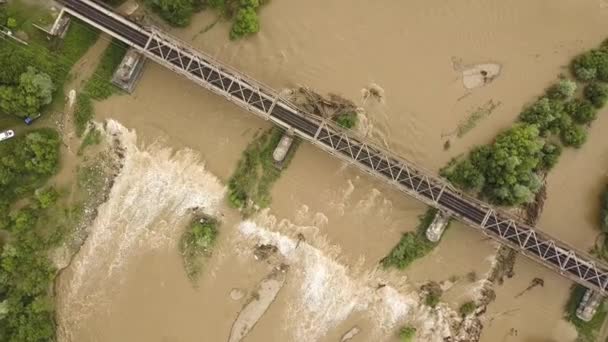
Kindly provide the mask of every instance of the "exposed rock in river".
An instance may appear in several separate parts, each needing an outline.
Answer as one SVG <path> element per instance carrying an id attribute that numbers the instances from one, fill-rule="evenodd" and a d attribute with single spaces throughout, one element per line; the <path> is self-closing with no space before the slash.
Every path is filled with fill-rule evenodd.
<path id="1" fill-rule="evenodd" d="M 259 283 L 257 288 L 253 293 L 248 301 L 239 314 L 234 322 L 230 333 L 229 342 L 239 342 L 248 334 L 257 322 L 264 314 L 272 303 L 285 283 L 288 265 L 281 265 Z"/>

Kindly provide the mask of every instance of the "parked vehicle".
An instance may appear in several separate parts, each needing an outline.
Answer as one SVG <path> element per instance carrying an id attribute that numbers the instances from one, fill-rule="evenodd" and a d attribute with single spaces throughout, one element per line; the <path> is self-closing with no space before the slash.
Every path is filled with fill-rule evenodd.
<path id="1" fill-rule="evenodd" d="M 14 137 L 15 134 L 13 130 L 7 130 L 0 132 L 0 141 L 3 141 L 11 138 Z"/>
<path id="2" fill-rule="evenodd" d="M 24 121 L 26 125 L 30 125 L 32 124 L 34 120 L 35 120 L 42 116 L 41 115 L 39 112 L 38 114 L 31 117 L 29 116 L 26 117 Z"/>

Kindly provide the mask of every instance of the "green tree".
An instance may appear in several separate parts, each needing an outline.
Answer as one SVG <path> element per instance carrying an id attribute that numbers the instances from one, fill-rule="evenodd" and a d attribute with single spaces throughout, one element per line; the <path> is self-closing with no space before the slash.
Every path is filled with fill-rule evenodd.
<path id="1" fill-rule="evenodd" d="M 600 221 L 601 226 L 602 230 L 606 233 L 608 233 L 608 187 L 606 187 L 601 199 Z"/>
<path id="2" fill-rule="evenodd" d="M 605 84 L 597 82 L 593 82 L 589 84 L 584 88 L 584 94 L 585 98 L 591 102 L 596 108 L 601 108 L 605 105 L 608 100 L 608 86 Z"/>
<path id="3" fill-rule="evenodd" d="M 33 115 L 38 113 L 42 106 L 49 104 L 52 100 L 52 96 L 54 89 L 53 83 L 49 75 L 38 71 L 34 68 L 28 66 L 27 71 L 20 75 L 18 86 L 0 86 L 0 110 L 6 113 L 21 116 Z"/>
<path id="4" fill-rule="evenodd" d="M 591 50 L 575 58 L 572 63 L 572 70 L 577 79 L 584 82 L 589 81 L 601 80 L 602 81 L 608 81 L 608 52 L 604 50 Z"/>
<path id="5" fill-rule="evenodd" d="M 485 170 L 485 193 L 493 200 L 501 204 L 516 205 L 532 200 L 534 194 L 540 187 L 540 183 L 534 171 L 539 166 L 543 142 L 539 137 L 539 129 L 534 125 L 520 125 L 500 134 L 491 148 L 487 161 L 487 165 L 481 165 Z"/>
<path id="6" fill-rule="evenodd" d="M 20 76 L 19 92 L 22 101 L 21 106 L 26 113 L 26 114 L 31 115 L 38 113 L 41 107 L 51 103 L 54 86 L 50 76 L 44 73 L 38 71 L 32 67 L 28 67 L 26 72 Z"/>
<path id="7" fill-rule="evenodd" d="M 568 79 L 562 79 L 557 83 L 555 84 L 548 89 L 547 94 L 551 99 L 562 100 L 566 100 L 571 98 L 575 93 L 577 88 L 577 84 L 573 81 Z"/>
<path id="8" fill-rule="evenodd" d="M 351 129 L 355 127 L 358 121 L 358 118 L 357 113 L 353 112 L 351 113 L 345 113 L 338 115 L 333 118 L 336 123 L 340 126 L 347 129 Z"/>
<path id="9" fill-rule="evenodd" d="M 563 113 L 563 105 L 558 101 L 543 97 L 525 109 L 520 115 L 520 120 L 526 123 L 536 125 L 540 131 L 541 134 L 544 134 L 550 130 L 554 131 L 557 126 L 556 124 Z"/>
<path id="10" fill-rule="evenodd" d="M 577 148 L 581 147 L 587 139 L 587 135 L 585 129 L 581 126 L 577 124 L 572 124 L 561 131 L 561 135 L 560 135 L 562 143 L 567 146 L 571 146 Z"/>
<path id="11" fill-rule="evenodd" d="M 146 0 L 149 5 L 165 20 L 170 24 L 175 26 L 182 27 L 187 26 L 190 22 L 191 17 L 194 12 L 194 6 L 192 0 Z"/>
<path id="12" fill-rule="evenodd" d="M 251 7 L 244 7 L 239 9 L 236 15 L 230 34 L 231 39 L 236 39 L 259 32 L 260 27 L 259 20 L 257 15 L 255 9 Z"/>
<path id="13" fill-rule="evenodd" d="M 595 120 L 597 115 L 597 112 L 592 103 L 587 100 L 574 99 L 565 104 L 565 112 L 571 116 L 577 123 L 582 124 L 588 124 Z"/>
<path id="14" fill-rule="evenodd" d="M 52 130 L 40 130 L 28 134 L 25 138 L 24 146 L 17 151 L 16 152 L 20 159 L 24 161 L 24 166 L 27 171 L 43 175 L 49 175 L 55 172 L 59 162 L 59 147 L 60 139 L 58 133 Z"/>
<path id="15" fill-rule="evenodd" d="M 40 207 L 40 208 L 45 209 L 49 207 L 55 203 L 59 197 L 59 193 L 52 187 L 46 187 L 48 188 L 38 190 L 35 195 L 37 200 Z"/>
<path id="16" fill-rule="evenodd" d="M 466 190 L 472 190 L 479 191 L 483 188 L 485 181 L 484 175 L 480 169 L 469 159 L 464 159 L 455 163 L 455 164 L 446 175 L 449 181 L 460 186 L 461 187 Z"/>
<path id="17" fill-rule="evenodd" d="M 550 143 L 545 143 L 542 149 L 542 155 L 541 162 L 539 166 L 539 169 L 547 171 L 552 169 L 556 164 L 561 154 L 562 150 L 561 146 L 556 144 Z"/>

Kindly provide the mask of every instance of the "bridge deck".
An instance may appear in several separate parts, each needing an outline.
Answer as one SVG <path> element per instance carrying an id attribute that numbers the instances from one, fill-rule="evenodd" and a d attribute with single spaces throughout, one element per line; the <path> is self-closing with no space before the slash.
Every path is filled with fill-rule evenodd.
<path id="1" fill-rule="evenodd" d="M 272 89 L 159 30 L 139 26 L 91 0 L 61 0 L 69 13 L 139 50 L 147 57 L 239 105 L 249 111 L 286 129 L 292 129 L 299 136 L 326 151 L 361 168 L 365 172 L 385 180 L 399 190 L 429 205 L 442 210 L 470 226 L 477 228 L 490 237 L 517 250 L 521 253 L 572 280 L 607 295 L 608 266 L 599 260 L 517 220 L 509 215 L 457 190 L 442 179 L 406 160 L 369 142 L 352 132 L 344 130 L 318 117 L 302 112 Z"/>

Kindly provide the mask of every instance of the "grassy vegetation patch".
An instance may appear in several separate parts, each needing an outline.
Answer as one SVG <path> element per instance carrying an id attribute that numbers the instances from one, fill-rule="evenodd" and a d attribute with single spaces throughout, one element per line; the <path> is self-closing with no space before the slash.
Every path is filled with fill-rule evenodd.
<path id="1" fill-rule="evenodd" d="M 93 127 L 87 133 L 83 139 L 80 146 L 79 147 L 78 151 L 78 155 L 82 155 L 87 147 L 96 145 L 100 143 L 102 139 L 101 133 L 97 128 Z"/>
<path id="2" fill-rule="evenodd" d="M 273 184 L 279 177 L 282 171 L 275 166 L 272 154 L 284 133 L 280 128 L 271 128 L 256 138 L 249 145 L 244 152 L 240 160 L 234 173 L 228 181 L 229 194 L 228 199 L 230 204 L 236 208 L 242 209 L 244 214 L 248 215 L 254 212 L 259 208 L 263 208 L 269 205 L 271 200 L 270 191 Z M 297 148 L 298 142 L 299 141 L 295 140 L 283 163 L 283 168 L 288 166 Z"/>
<path id="3" fill-rule="evenodd" d="M 358 121 L 358 116 L 356 112 L 349 112 L 351 113 L 346 113 L 340 114 L 334 117 L 333 120 L 340 126 L 347 129 L 352 129 L 357 125 Z"/>
<path id="4" fill-rule="evenodd" d="M 120 64 L 125 55 L 127 48 L 125 44 L 113 39 L 113 41 L 105 51 L 95 71 L 94 76 L 89 79 L 86 84 L 84 90 L 91 98 L 98 100 L 104 100 L 120 90 L 110 82 L 114 72 Z"/>
<path id="5" fill-rule="evenodd" d="M 381 262 L 384 267 L 395 267 L 399 269 L 405 269 L 415 260 L 424 256 L 430 252 L 437 244 L 432 242 L 427 239 L 425 234 L 426 230 L 432 222 L 437 212 L 437 210 L 433 208 L 429 208 L 424 215 L 420 216 L 420 222 L 415 232 L 408 232 L 404 233 L 400 241 L 391 251 L 388 256 L 384 258 Z"/>
<path id="6" fill-rule="evenodd" d="M 89 95 L 84 93 L 80 93 L 77 97 L 76 102 L 76 106 L 74 110 L 74 122 L 76 133 L 79 137 L 84 133 L 90 121 L 94 115 L 93 103 Z"/>
<path id="7" fill-rule="evenodd" d="M 475 302 L 471 301 L 469 301 L 462 304 L 459 309 L 459 313 L 464 317 L 469 315 L 475 312 L 476 308 L 476 306 Z"/>
<path id="8" fill-rule="evenodd" d="M 59 49 L 60 57 L 68 68 L 80 59 L 97 40 L 99 37 L 99 31 L 91 26 L 77 19 L 72 18 L 70 26 L 65 37 L 61 42 Z"/>
<path id="9" fill-rule="evenodd" d="M 196 218 L 187 228 L 180 240 L 179 246 L 183 259 L 184 266 L 189 279 L 195 283 L 203 267 L 204 258 L 210 256 L 218 234 L 218 221 L 212 218 L 206 217 L 201 218 Z"/>
<path id="10" fill-rule="evenodd" d="M 578 341 L 585 342 L 594 342 L 598 340 L 598 335 L 608 313 L 605 301 L 602 302 L 599 307 L 597 312 L 591 320 L 590 322 L 586 322 L 580 319 L 576 316 L 576 310 L 586 291 L 586 288 L 580 285 L 572 286 L 571 294 L 566 306 L 566 319 L 574 325 L 578 333 Z"/>

